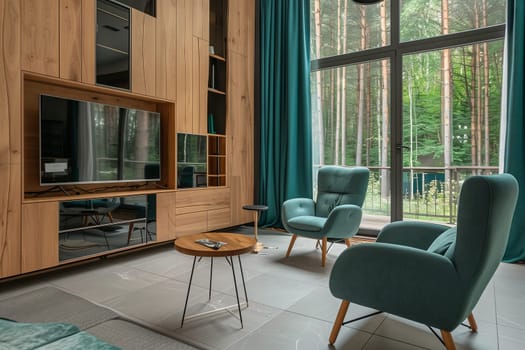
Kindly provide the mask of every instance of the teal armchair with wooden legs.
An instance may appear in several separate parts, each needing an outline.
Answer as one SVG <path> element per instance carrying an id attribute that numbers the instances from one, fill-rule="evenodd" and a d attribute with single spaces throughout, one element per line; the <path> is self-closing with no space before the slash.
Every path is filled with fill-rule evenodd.
<path id="1" fill-rule="evenodd" d="M 343 300 L 329 339 L 330 345 L 335 342 L 341 326 L 347 310 L 351 302 L 412 320 L 440 330 L 443 343 L 448 350 L 456 349 L 450 333 L 467 318 L 473 333 L 478 330 L 472 311 L 500 263 L 506 247 L 518 193 L 518 183 L 512 175 L 502 174 L 488 176 L 473 176 L 466 179 L 461 189 L 458 207 L 457 226 L 452 228 L 437 224 L 418 222 L 397 222 L 387 225 L 380 233 L 376 243 L 353 246 L 345 250 L 338 258 L 331 272 L 329 285 L 333 296 Z"/>
<path id="2" fill-rule="evenodd" d="M 364 167 L 357 167 L 349 168 L 337 166 L 325 166 L 318 171 L 318 193 L 316 202 L 310 198 L 296 198 L 285 201 L 282 207 L 282 223 L 286 230 L 293 234 L 285 257 L 289 256 L 296 240 L 297 236 L 307 237 L 321 241 L 322 259 L 322 266 L 325 266 L 328 239 L 345 240 L 346 244 L 350 246 L 350 238 L 357 233 L 361 221 L 362 213 L 361 207 L 365 199 L 370 171 Z"/>

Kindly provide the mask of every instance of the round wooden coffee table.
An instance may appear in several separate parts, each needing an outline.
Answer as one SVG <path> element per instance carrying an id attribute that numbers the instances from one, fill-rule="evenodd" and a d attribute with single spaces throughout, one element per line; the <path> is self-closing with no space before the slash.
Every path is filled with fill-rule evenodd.
<path id="1" fill-rule="evenodd" d="M 240 255 L 250 252 L 253 250 L 257 242 L 254 238 L 248 237 L 241 234 L 229 233 L 214 232 L 210 233 L 201 233 L 180 237 L 175 240 L 175 249 L 180 252 L 194 257 L 185 303 L 181 324 L 181 329 L 186 319 L 207 315 L 220 311 L 228 310 L 236 306 L 238 310 L 242 329 L 243 323 L 241 309 L 241 303 L 239 297 L 238 289 L 233 257 L 237 255 L 239 268 L 245 296 L 245 305 L 248 306 L 248 300 L 241 260 Z M 186 317 L 186 311 L 197 257 L 211 257 L 210 273 L 209 298 L 211 300 L 211 295 L 213 268 L 213 257 L 224 257 L 228 262 L 231 267 L 237 302 L 237 305 L 233 305 L 210 311 L 196 314 Z M 206 240 L 224 243 L 217 249 L 211 248 L 198 243 L 199 240 Z"/>

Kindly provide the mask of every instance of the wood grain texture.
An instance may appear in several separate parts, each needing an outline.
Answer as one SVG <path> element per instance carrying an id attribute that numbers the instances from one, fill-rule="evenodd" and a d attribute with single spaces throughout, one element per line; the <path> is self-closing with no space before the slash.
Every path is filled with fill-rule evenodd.
<path id="1" fill-rule="evenodd" d="M 175 202 L 176 192 L 170 193 L 161 193 L 157 194 L 157 219 L 156 223 L 157 235 L 157 242 L 167 241 L 175 239 Z"/>
<path id="2" fill-rule="evenodd" d="M 59 4 L 60 42 L 59 50 L 60 56 L 60 78 L 77 81 L 82 81 L 82 0 L 60 0 Z"/>
<path id="3" fill-rule="evenodd" d="M 253 204 L 254 172 L 254 144 L 253 140 L 254 134 L 254 111 L 253 100 L 254 96 L 253 85 L 253 62 L 249 62 L 246 57 L 231 51 L 228 62 L 229 72 L 228 105 L 228 133 L 229 147 L 227 174 L 229 174 L 229 183 L 232 188 L 232 225 L 242 224 L 251 221 L 251 215 L 242 209 L 243 205 Z"/>
<path id="4" fill-rule="evenodd" d="M 59 249 L 58 244 L 58 216 L 59 211 L 57 202 L 52 202 L 48 203 L 35 203 L 22 205 L 22 232 L 21 236 L 22 256 L 22 273 L 30 272 L 58 265 L 59 261 L 58 252 Z"/>
<path id="5" fill-rule="evenodd" d="M 81 78 L 82 82 L 90 84 L 95 84 L 96 76 L 95 70 L 96 62 L 95 54 L 96 20 L 96 0 L 81 0 L 82 2 L 81 6 L 82 16 L 81 20 L 82 40 L 82 67 Z"/>
<path id="6" fill-rule="evenodd" d="M 256 243 L 255 239 L 250 237 L 233 233 L 215 232 L 206 232 L 204 233 L 199 233 L 180 238 L 175 241 L 175 249 L 185 254 L 193 256 L 218 257 L 241 255 L 252 251 Z M 195 241 L 201 239 L 208 239 L 214 241 L 218 241 L 227 243 L 218 249 L 214 249 L 201 245 Z"/>
<path id="7" fill-rule="evenodd" d="M 194 48 L 199 45 L 194 43 L 193 28 L 193 24 L 195 13 L 193 13 L 193 0 L 180 0 L 177 4 L 177 21 L 176 25 L 177 37 L 176 35 L 177 47 L 176 53 L 177 67 L 176 73 L 177 79 L 176 84 L 177 132 L 198 133 L 199 131 L 194 124 L 195 112 L 195 103 L 198 103 L 200 94 L 195 92 L 196 85 L 199 80 L 200 75 L 195 73 L 198 72 L 199 60 L 196 55 L 197 49 Z"/>
<path id="8" fill-rule="evenodd" d="M 195 208 L 198 210 L 206 210 L 211 209 L 226 208 L 230 206 L 230 190 L 226 188 L 215 189 L 209 188 L 208 189 L 182 190 L 177 191 L 176 204 L 177 210 L 190 207 Z"/>
<path id="9" fill-rule="evenodd" d="M 229 53 L 234 52 L 241 55 L 247 55 L 247 53 L 251 51 L 255 43 L 255 1 L 251 0 L 229 0 L 227 32 L 228 42 L 227 48 Z"/>
<path id="10" fill-rule="evenodd" d="M 231 218 L 230 207 L 226 208 L 213 210 L 208 210 L 208 223 L 207 230 L 209 231 L 232 226 L 231 225 Z"/>
<path id="11" fill-rule="evenodd" d="M 193 94 L 192 102 L 191 125 L 192 123 L 191 132 L 199 134 L 207 134 L 207 103 L 208 81 L 208 42 L 193 36 L 193 55 L 194 59 L 192 63 L 192 96 Z"/>
<path id="12" fill-rule="evenodd" d="M 21 0 L 21 65 L 23 70 L 59 77 L 59 0 Z"/>
<path id="13" fill-rule="evenodd" d="M 0 184 L 0 244 L 0 278 L 16 275 L 20 273 L 20 224 L 21 214 L 20 210 L 21 184 L 21 153 L 20 80 L 20 2 L 16 0 L 5 0 L 0 3 L 0 28 L 2 32 L 0 39 Z"/>
<path id="14" fill-rule="evenodd" d="M 207 211 L 200 211 L 186 214 L 176 215 L 175 222 L 175 232 L 176 238 L 195 233 L 204 232 L 207 230 Z"/>
<path id="15" fill-rule="evenodd" d="M 155 57 L 156 75 L 156 96 L 173 100 L 176 98 L 177 64 L 178 55 L 177 54 L 177 16 L 176 12 L 177 6 L 177 0 L 163 0 L 157 2 L 156 37 Z"/>
<path id="16" fill-rule="evenodd" d="M 193 17 L 193 36 L 209 41 L 209 0 L 194 0 L 193 3 L 192 15 Z"/>
<path id="17" fill-rule="evenodd" d="M 131 9 L 131 48 L 132 92 L 141 94 L 155 96 L 156 83 L 155 65 L 156 60 L 155 55 L 156 40 L 155 42 L 156 25 L 155 18 L 135 9 Z"/>
<path id="18" fill-rule="evenodd" d="M 20 197 L 21 189 L 21 164 L 0 164 L 0 180 L 3 184 L 0 188 L 0 278 L 16 275 L 21 272 L 21 268 L 20 264 L 21 254 L 20 250 L 21 244 L 20 236 L 21 214 L 21 201 Z"/>

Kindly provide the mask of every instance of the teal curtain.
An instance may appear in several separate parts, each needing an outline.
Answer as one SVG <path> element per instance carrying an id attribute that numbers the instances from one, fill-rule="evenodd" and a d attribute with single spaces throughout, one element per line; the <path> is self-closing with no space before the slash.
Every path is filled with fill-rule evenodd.
<path id="1" fill-rule="evenodd" d="M 520 192 L 507 247 L 503 260 L 507 262 L 513 262 L 525 260 L 525 144 L 525 125 L 524 121 L 525 87 L 524 65 L 525 59 L 524 53 L 525 11 L 525 0 L 508 0 L 507 29 L 507 111 L 506 115 L 507 121 L 504 170 L 516 177 L 520 185 Z"/>
<path id="2" fill-rule="evenodd" d="M 262 0 L 259 7 L 260 25 L 260 149 L 259 176 L 259 203 L 268 205 L 269 209 L 262 214 L 260 224 L 268 226 L 281 226 L 280 210 L 283 202 L 288 199 L 298 197 L 312 197 L 312 159 L 310 81 L 310 9 L 309 0 Z"/>

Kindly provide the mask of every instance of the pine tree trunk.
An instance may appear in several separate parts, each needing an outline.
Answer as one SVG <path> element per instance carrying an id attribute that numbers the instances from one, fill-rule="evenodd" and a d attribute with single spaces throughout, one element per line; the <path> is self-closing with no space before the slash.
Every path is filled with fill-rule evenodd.
<path id="1" fill-rule="evenodd" d="M 445 182 L 449 183 L 450 175 L 451 157 L 452 153 L 451 144 L 451 126 L 452 122 L 451 107 L 451 68 L 450 49 L 444 49 L 441 54 L 442 88 L 441 94 L 442 106 L 441 110 L 442 114 L 443 142 L 444 161 L 445 171 Z M 448 0 L 442 0 L 442 34 L 445 35 L 449 33 L 449 19 Z"/>
<path id="2" fill-rule="evenodd" d="M 490 129 L 489 118 L 489 95 L 490 91 L 489 82 L 489 58 L 488 43 L 484 42 L 482 45 L 483 49 L 483 68 L 484 72 L 483 87 L 484 111 L 484 165 L 489 167 L 490 163 L 490 146 L 489 133 Z M 483 27 L 487 27 L 487 0 L 482 0 L 482 21 Z"/>
<path id="3" fill-rule="evenodd" d="M 335 150 L 335 160 L 334 164 L 339 166 L 340 162 L 340 150 L 339 146 L 340 142 L 341 124 L 341 77 L 340 68 L 337 68 L 336 71 L 336 109 L 336 119 L 335 142 L 334 146 Z M 337 0 L 337 5 L 337 55 L 341 54 L 341 0 Z"/>
<path id="4" fill-rule="evenodd" d="M 390 182 L 388 158 L 388 152 L 390 143 L 389 138 L 389 80 L 388 61 L 384 59 L 381 62 L 382 79 L 381 94 L 381 103 L 382 123 L 381 140 L 382 138 L 381 147 L 381 186 L 381 197 L 385 199 L 389 197 L 390 189 Z M 381 46 L 387 46 L 386 10 L 385 3 L 383 1 L 380 6 Z"/>
<path id="5" fill-rule="evenodd" d="M 324 130 L 323 123 L 322 88 L 322 76 L 321 71 L 318 70 L 315 75 L 316 77 L 316 92 L 317 92 L 315 97 L 317 102 L 317 127 L 318 135 L 316 140 L 318 145 L 319 153 L 319 165 L 324 165 Z M 321 58 L 321 19 L 320 0 L 314 0 L 314 7 L 315 29 L 315 42 L 316 58 Z"/>
<path id="6" fill-rule="evenodd" d="M 341 78 L 342 82 L 341 89 L 341 165 L 346 165 L 346 135 L 347 131 L 346 104 L 346 66 L 341 67 Z M 343 34 L 342 37 L 342 53 L 346 53 L 347 31 L 347 22 L 348 4 L 348 0 L 344 0 L 344 5 L 342 19 Z"/>
<path id="7" fill-rule="evenodd" d="M 365 64 L 358 64 L 358 104 L 357 127 L 356 154 L 356 165 L 358 166 L 362 165 L 363 132 L 363 126 L 365 103 Z M 362 50 L 366 49 L 366 29 L 367 25 L 366 20 L 366 6 L 360 6 L 360 34 L 360 49 Z"/>

